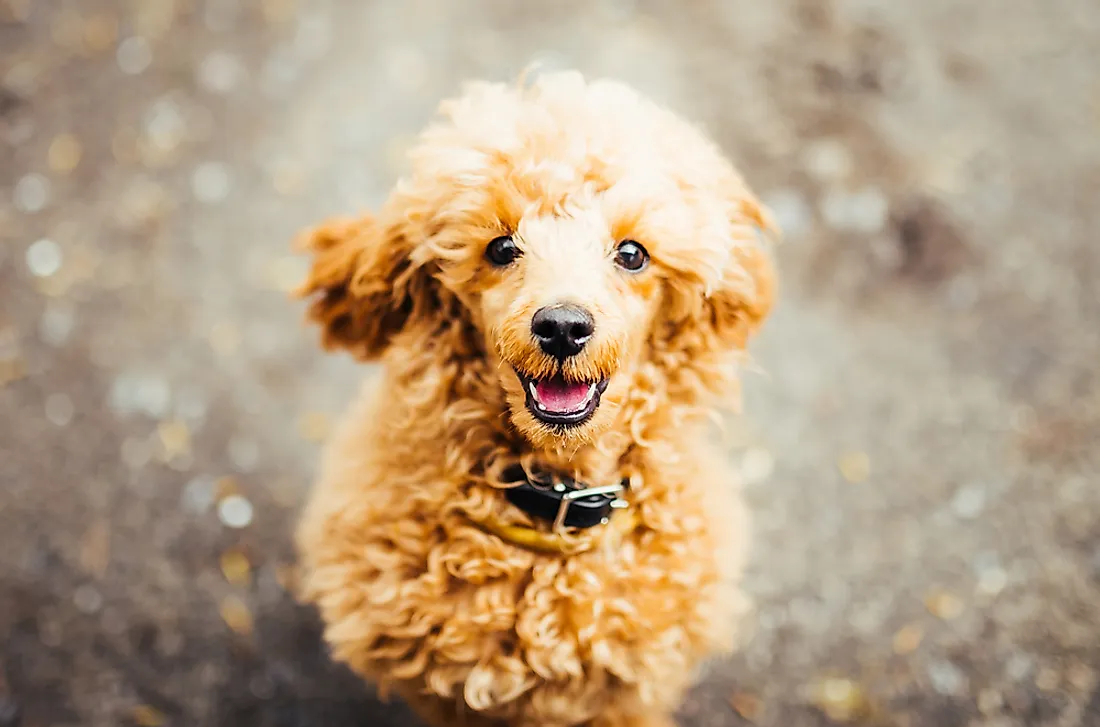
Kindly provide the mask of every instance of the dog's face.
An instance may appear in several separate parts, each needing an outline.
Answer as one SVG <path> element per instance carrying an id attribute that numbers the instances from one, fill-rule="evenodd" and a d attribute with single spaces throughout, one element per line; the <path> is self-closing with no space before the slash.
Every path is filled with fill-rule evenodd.
<path id="1" fill-rule="evenodd" d="M 461 315 L 481 340 L 476 348 L 489 362 L 514 426 L 536 446 L 585 442 L 616 422 L 622 406 L 653 395 L 654 386 L 708 389 L 696 380 L 727 364 L 771 306 L 772 271 L 759 237 L 768 220 L 735 171 L 697 131 L 617 83 L 586 83 L 576 74 L 556 74 L 525 90 L 498 85 L 479 85 L 443 108 L 448 120 L 427 130 L 412 153 L 413 173 L 397 187 L 378 219 L 327 227 L 314 234 L 310 242 L 318 255 L 306 293 L 321 293 L 311 312 L 326 327 L 327 341 L 351 348 L 365 358 L 377 356 L 403 332 L 429 337 L 443 315 Z"/>
<path id="2" fill-rule="evenodd" d="M 503 233 L 468 250 L 479 271 L 461 293 L 476 307 L 476 321 L 486 340 L 486 347 L 498 360 L 497 370 L 510 407 L 513 423 L 533 441 L 544 437 L 585 438 L 607 425 L 613 418 L 629 377 L 643 355 L 661 297 L 657 265 L 645 242 L 637 211 L 627 208 L 626 186 L 601 190 L 594 186 L 565 199 L 560 209 L 547 211 L 520 197 L 526 208 L 502 220 Z M 517 172 L 510 164 L 500 171 L 503 177 Z"/>

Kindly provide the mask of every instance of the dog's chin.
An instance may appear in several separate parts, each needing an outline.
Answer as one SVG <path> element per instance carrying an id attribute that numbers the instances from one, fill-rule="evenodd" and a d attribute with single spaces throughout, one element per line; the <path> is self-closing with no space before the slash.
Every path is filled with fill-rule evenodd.
<path id="1" fill-rule="evenodd" d="M 589 381 L 575 381 L 567 380 L 559 374 L 543 379 L 534 378 L 516 370 L 516 375 L 522 387 L 523 411 L 514 411 L 513 419 L 522 432 L 537 444 L 553 440 L 563 441 L 588 439 L 598 426 L 603 395 L 609 383 L 607 378 Z"/>

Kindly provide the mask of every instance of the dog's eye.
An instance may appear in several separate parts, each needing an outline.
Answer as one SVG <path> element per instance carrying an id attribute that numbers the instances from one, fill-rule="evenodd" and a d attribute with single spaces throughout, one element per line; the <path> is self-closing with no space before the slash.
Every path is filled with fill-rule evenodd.
<path id="1" fill-rule="evenodd" d="M 648 265 L 649 259 L 649 254 L 643 246 L 636 242 L 631 240 L 621 242 L 617 249 L 615 259 L 616 264 L 623 269 L 630 272 L 638 272 L 644 269 Z"/>
<path id="2" fill-rule="evenodd" d="M 488 260 L 494 265 L 500 267 L 506 266 L 510 264 L 521 255 L 521 251 L 511 236 L 501 236 L 494 239 L 488 244 L 485 254 Z"/>

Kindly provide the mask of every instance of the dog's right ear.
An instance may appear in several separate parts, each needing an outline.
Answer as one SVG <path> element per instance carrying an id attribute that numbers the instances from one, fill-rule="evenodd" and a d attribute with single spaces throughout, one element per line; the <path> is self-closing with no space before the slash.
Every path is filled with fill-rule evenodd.
<path id="1" fill-rule="evenodd" d="M 393 336 L 407 326 L 411 320 L 431 307 L 435 298 L 434 281 L 424 268 L 413 263 L 409 244 L 400 230 L 385 230 L 372 216 L 358 219 L 333 220 L 303 234 L 297 239 L 296 246 L 313 254 L 313 263 L 307 280 L 296 292 L 296 296 L 311 300 L 307 317 L 322 328 L 322 343 L 326 349 L 343 348 L 360 360 L 367 361 L 378 358 L 388 346 Z"/>

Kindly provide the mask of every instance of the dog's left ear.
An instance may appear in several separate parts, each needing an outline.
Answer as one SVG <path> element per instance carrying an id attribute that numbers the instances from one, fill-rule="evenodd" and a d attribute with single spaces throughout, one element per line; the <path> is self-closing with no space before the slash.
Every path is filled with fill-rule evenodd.
<path id="1" fill-rule="evenodd" d="M 386 349 L 395 335 L 439 306 L 438 285 L 425 268 L 411 260 L 412 248 L 402 228 L 387 229 L 370 216 L 364 218 L 335 220 L 300 235 L 295 246 L 313 254 L 313 260 L 308 279 L 295 293 L 300 297 L 311 299 L 308 317 L 322 328 L 324 348 L 343 348 L 362 361 L 377 359 Z"/>
<path id="2" fill-rule="evenodd" d="M 752 196 L 742 192 L 732 202 L 730 213 L 732 236 L 730 254 L 720 283 L 706 295 L 704 319 L 723 346 L 731 348 L 744 348 L 750 336 L 757 330 L 772 308 L 776 291 L 775 270 L 770 248 L 770 241 L 778 237 L 779 231 L 767 210 Z"/>

